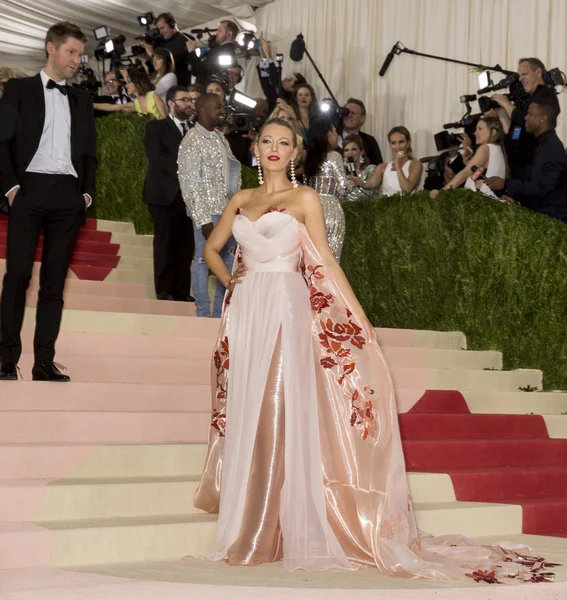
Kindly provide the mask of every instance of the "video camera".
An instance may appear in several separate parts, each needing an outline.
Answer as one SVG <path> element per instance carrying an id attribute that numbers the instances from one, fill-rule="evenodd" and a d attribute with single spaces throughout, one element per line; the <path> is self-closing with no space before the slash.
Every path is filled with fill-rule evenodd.
<path id="1" fill-rule="evenodd" d="M 348 108 L 340 106 L 340 105 L 330 98 L 324 98 L 316 108 L 316 112 L 317 116 L 330 119 L 340 136 L 344 127 L 344 119 L 350 112 Z"/>
<path id="2" fill-rule="evenodd" d="M 152 11 L 138 16 L 137 18 L 141 27 L 145 27 L 146 31 L 142 34 L 135 37 L 135 39 L 149 45 L 154 49 L 165 45 L 165 40 L 157 28 L 151 26 L 155 23 L 155 17 Z M 140 46 L 132 46 L 134 55 L 146 53 L 142 46 L 142 51 L 139 50 Z"/>
<path id="3" fill-rule="evenodd" d="M 79 79 L 79 82 L 73 84 L 73 87 L 84 90 L 93 96 L 98 95 L 98 91 L 102 87 L 102 83 L 97 78 L 93 70 L 88 65 L 88 55 L 81 56 L 81 63 L 76 72 Z"/>
<path id="4" fill-rule="evenodd" d="M 250 131 L 252 125 L 252 121 L 257 102 L 256 100 L 242 93 L 235 89 L 232 90 L 227 106 L 227 115 L 224 121 L 231 126 L 231 132 L 241 133 L 245 133 Z"/>

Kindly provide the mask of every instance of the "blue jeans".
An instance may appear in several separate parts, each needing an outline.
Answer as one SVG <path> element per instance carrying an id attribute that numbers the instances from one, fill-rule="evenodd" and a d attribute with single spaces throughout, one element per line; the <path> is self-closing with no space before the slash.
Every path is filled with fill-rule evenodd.
<path id="1" fill-rule="evenodd" d="M 192 265 L 192 288 L 196 303 L 197 317 L 211 317 L 210 304 L 210 300 L 208 292 L 208 281 L 209 269 L 203 257 L 203 249 L 206 241 L 203 235 L 201 228 L 197 228 L 193 222 L 195 242 L 195 253 Z M 236 244 L 235 239 L 231 237 L 222 250 L 220 254 L 229 272 L 232 272 L 232 268 Z M 222 311 L 222 306 L 225 293 L 225 288 L 221 282 L 217 282 L 214 301 L 213 312 L 213 317 L 220 318 Z M 213 215 L 212 221 L 215 226 L 220 219 L 220 215 Z"/>

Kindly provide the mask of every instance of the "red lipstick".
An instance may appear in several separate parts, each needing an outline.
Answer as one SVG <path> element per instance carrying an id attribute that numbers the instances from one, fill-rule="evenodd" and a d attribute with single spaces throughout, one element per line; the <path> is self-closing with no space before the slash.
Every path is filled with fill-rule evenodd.
<path id="1" fill-rule="evenodd" d="M 275 155 L 271 155 L 267 157 L 269 161 L 275 162 L 280 160 L 280 157 Z"/>

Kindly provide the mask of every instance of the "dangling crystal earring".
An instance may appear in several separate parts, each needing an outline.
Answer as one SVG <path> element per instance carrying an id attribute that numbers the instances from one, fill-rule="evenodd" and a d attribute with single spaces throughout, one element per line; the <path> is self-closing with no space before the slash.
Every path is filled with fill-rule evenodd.
<path id="1" fill-rule="evenodd" d="M 258 180 L 260 185 L 263 185 L 264 183 L 263 177 L 261 164 L 260 161 L 260 156 L 258 155 L 256 155 L 257 164 L 258 174 Z"/>
<path id="2" fill-rule="evenodd" d="M 298 187 L 298 183 L 296 179 L 295 172 L 295 164 L 293 159 L 291 159 L 290 166 L 290 172 L 292 185 L 293 189 Z"/>

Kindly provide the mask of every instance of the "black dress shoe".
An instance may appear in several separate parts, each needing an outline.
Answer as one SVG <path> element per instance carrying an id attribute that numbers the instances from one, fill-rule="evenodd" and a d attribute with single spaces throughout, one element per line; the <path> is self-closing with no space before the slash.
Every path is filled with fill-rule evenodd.
<path id="1" fill-rule="evenodd" d="M 190 295 L 182 297 L 174 297 L 175 301 L 186 302 L 190 302 L 194 303 L 195 302 L 195 298 Z"/>
<path id="2" fill-rule="evenodd" d="M 58 365 L 51 361 L 44 361 L 40 363 L 35 363 L 32 369 L 32 379 L 35 381 L 43 381 L 66 382 L 70 382 L 70 377 L 61 373 L 60 368 L 66 368 L 61 365 Z"/>
<path id="3" fill-rule="evenodd" d="M 18 370 L 17 366 L 15 362 L 11 360 L 3 360 L 0 365 L 0 380 L 18 380 Z"/>
<path id="4" fill-rule="evenodd" d="M 173 295 L 171 294 L 158 294 L 157 297 L 158 300 L 163 300 L 172 301 L 175 299 Z"/>

